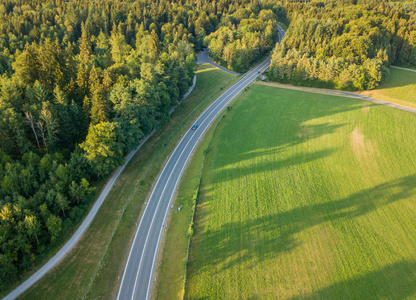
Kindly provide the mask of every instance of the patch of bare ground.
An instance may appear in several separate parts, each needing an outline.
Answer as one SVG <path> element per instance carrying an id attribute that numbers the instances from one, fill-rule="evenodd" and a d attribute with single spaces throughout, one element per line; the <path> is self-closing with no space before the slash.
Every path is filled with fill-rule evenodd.
<path id="1" fill-rule="evenodd" d="M 363 134 L 357 125 L 351 133 L 351 143 L 354 155 L 362 168 L 367 169 L 372 169 L 377 168 L 377 164 L 375 162 L 374 156 L 378 155 L 377 151 L 376 146 L 373 141 L 366 139 L 364 134 Z"/>
<path id="2" fill-rule="evenodd" d="M 370 107 L 369 105 L 366 105 L 362 106 L 361 110 L 363 113 L 367 113 L 369 111 Z"/>

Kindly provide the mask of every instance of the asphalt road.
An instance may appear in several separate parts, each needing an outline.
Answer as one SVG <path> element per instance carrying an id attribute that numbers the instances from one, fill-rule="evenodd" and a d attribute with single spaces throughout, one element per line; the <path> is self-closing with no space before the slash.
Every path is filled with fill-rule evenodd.
<path id="1" fill-rule="evenodd" d="M 185 167 L 196 145 L 210 125 L 215 119 L 228 105 L 231 101 L 263 72 L 270 66 L 270 58 L 267 59 L 247 73 L 203 112 L 197 120 L 198 128 L 195 130 L 189 130 L 183 137 L 175 149 L 162 171 L 154 187 L 142 217 L 134 238 L 120 285 L 119 291 L 117 299 L 149 299 L 154 275 L 154 270 L 160 242 L 168 212 L 178 184 Z M 279 41 L 283 40 L 284 32 L 282 28 L 278 26 Z M 395 105 L 383 103 L 381 104 L 398 107 Z M 204 57 L 209 59 L 208 55 L 204 55 Z"/>
<path id="2" fill-rule="evenodd" d="M 195 130 L 188 130 L 171 155 L 160 175 L 148 201 L 135 235 L 121 282 L 117 299 L 148 299 L 150 294 L 155 264 L 161 237 L 168 212 L 179 181 L 183 171 L 192 153 L 198 142 L 213 121 L 230 102 L 262 73 L 270 66 L 270 58 L 268 58 L 248 72 L 204 111 L 197 120 L 198 128 Z"/>
<path id="3" fill-rule="evenodd" d="M 118 299 L 145 299 L 149 297 L 155 262 L 163 227 L 171 201 L 183 170 L 196 144 L 215 118 L 228 104 L 231 100 L 258 76 L 258 71 L 262 72 L 267 69 L 270 63 L 270 57 L 267 60 L 250 71 L 225 93 L 214 102 L 198 119 L 197 123 L 200 125 L 196 131 L 189 131 L 180 142 L 163 170 L 154 189 L 136 233 L 118 295 Z M 26 290 L 42 277 L 60 261 L 72 248 L 86 230 L 120 174 L 130 159 L 146 140 L 144 140 L 136 150 L 131 152 L 126 158 L 126 163 L 115 171 L 88 215 L 69 241 L 40 269 L 3 299 L 14 299 Z M 416 110 L 387 102 L 354 94 L 355 97 L 394 107 L 416 113 Z M 209 59 L 207 51 L 202 57 L 207 61 L 199 61 L 199 63 L 209 63 L 216 65 Z M 279 41 L 282 40 L 285 32 L 278 26 Z M 351 96 L 349 92 L 344 96 Z M 134 262 L 139 262 L 135 267 Z M 411 69 L 405 70 L 416 72 Z M 232 71 L 225 69 L 228 73 Z M 400 69 L 404 68 L 394 67 Z"/>
<path id="4" fill-rule="evenodd" d="M 235 75 L 239 74 L 237 73 L 219 65 L 212 61 L 209 56 L 209 51 L 206 47 L 204 50 L 197 54 L 197 64 L 201 64 L 206 63 L 210 64 L 228 73 Z"/>
<path id="5" fill-rule="evenodd" d="M 278 25 L 277 24 L 278 31 L 278 35 L 279 43 L 281 42 L 285 34 L 285 31 Z"/>
<path id="6" fill-rule="evenodd" d="M 150 295 L 155 265 L 161 238 L 167 215 L 178 184 L 184 169 L 195 147 L 205 132 L 218 115 L 227 107 L 230 102 L 262 73 L 270 66 L 270 56 L 267 59 L 249 71 L 230 88 L 211 104 L 199 117 L 196 121 L 199 127 L 195 130 L 189 129 L 183 137 L 169 158 L 158 179 L 153 189 L 141 219 L 132 244 L 121 282 L 117 299 L 148 299 Z M 284 32 L 282 28 L 278 25 L 279 41 L 283 38 Z M 213 63 L 209 59 L 208 53 L 204 53 L 203 58 L 208 59 L 208 63 Z"/>

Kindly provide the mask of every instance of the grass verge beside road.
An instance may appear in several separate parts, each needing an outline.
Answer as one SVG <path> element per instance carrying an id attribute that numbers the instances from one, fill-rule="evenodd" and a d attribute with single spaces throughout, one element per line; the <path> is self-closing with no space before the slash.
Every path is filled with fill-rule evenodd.
<path id="1" fill-rule="evenodd" d="M 229 85 L 236 80 L 235 76 L 228 74 L 209 65 L 200 65 L 197 72 L 197 83 L 193 92 L 178 107 L 172 115 L 171 120 L 155 133 L 134 156 L 121 175 L 103 204 L 94 220 L 80 241 L 61 263 L 19 298 L 26 299 L 47 299 L 116 298 L 118 287 L 136 228 L 139 221 L 138 217 L 144 207 L 144 203 L 151 189 L 152 185 L 168 156 L 184 132 L 188 129 L 198 114 L 206 107 Z"/>
<path id="2" fill-rule="evenodd" d="M 281 22 L 278 22 L 278 25 L 286 32 L 288 28 L 288 25 L 285 24 Z"/>
<path id="3" fill-rule="evenodd" d="M 416 253 L 416 225 L 413 221 L 416 217 L 416 136 L 414 127 L 416 115 L 388 107 L 353 99 L 254 85 L 238 99 L 227 116 L 220 124 L 209 147 L 202 175 L 201 193 L 197 203 L 194 236 L 192 240 L 185 298 L 194 299 L 345 299 L 365 299 L 374 298 L 399 299 L 416 297 Z"/>
<path id="4" fill-rule="evenodd" d="M 208 138 L 204 138 L 200 143 L 192 156 L 191 161 L 186 168 L 182 178 L 186 178 L 186 180 L 181 180 L 178 191 L 173 202 L 174 206 L 167 222 L 167 231 L 161 243 L 160 252 L 161 256 L 157 262 L 155 275 L 157 279 L 152 292 L 152 298 L 158 299 L 183 299 L 185 273 L 186 265 L 186 256 L 190 232 L 190 225 L 194 210 L 194 206 L 198 193 L 201 169 L 203 165 L 204 155 Z M 208 131 L 205 136 L 212 135 Z"/>
<path id="5" fill-rule="evenodd" d="M 156 279 L 151 298 L 160 300 L 164 299 L 169 300 L 178 299 L 183 299 L 185 290 L 185 278 L 187 266 L 187 258 L 189 242 L 193 234 L 193 224 L 192 219 L 194 215 L 194 211 L 199 193 L 199 189 L 203 167 L 208 148 L 217 126 L 225 116 L 227 112 L 222 112 L 209 130 L 205 133 L 203 138 L 195 150 L 186 168 L 179 184 L 178 191 L 173 202 L 173 213 L 171 213 L 167 222 L 167 233 L 162 241 L 160 249 L 160 255 L 157 262 L 155 275 Z"/>

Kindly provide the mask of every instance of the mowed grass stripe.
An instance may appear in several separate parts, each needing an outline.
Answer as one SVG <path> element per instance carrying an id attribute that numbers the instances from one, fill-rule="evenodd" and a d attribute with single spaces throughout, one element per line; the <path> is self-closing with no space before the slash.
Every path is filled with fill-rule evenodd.
<path id="1" fill-rule="evenodd" d="M 344 98 L 255 85 L 241 96 L 218 128 L 208 151 L 196 214 L 195 234 L 192 241 L 186 295 L 190 299 L 277 299 L 324 298 L 328 299 L 411 298 L 416 297 L 416 222 L 412 222 L 416 216 L 416 138 L 414 125 L 416 116 L 410 113 L 362 101 Z"/>

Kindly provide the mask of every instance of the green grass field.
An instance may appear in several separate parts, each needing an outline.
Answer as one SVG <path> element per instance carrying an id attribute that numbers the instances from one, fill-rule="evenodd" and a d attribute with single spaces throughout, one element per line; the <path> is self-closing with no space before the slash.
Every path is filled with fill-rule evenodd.
<path id="1" fill-rule="evenodd" d="M 185 299 L 414 299 L 416 295 L 416 154 L 415 115 L 395 109 L 353 99 L 254 85 L 243 94 L 220 124 L 209 147 L 202 178 L 201 194 L 197 205 L 194 236 L 192 240 Z"/>
<path id="2" fill-rule="evenodd" d="M 200 65 L 197 72 L 197 83 L 193 93 L 183 101 L 171 116 L 171 120 L 155 133 L 134 156 L 121 175 L 89 228 L 80 241 L 64 260 L 30 289 L 19 298 L 24 299 L 95 299 L 99 298 L 114 299 L 117 295 L 119 284 L 135 231 L 144 202 L 154 181 L 167 157 L 184 132 L 188 130 L 196 116 L 221 93 L 223 89 L 235 81 L 236 77 L 208 65 Z"/>
<path id="3" fill-rule="evenodd" d="M 281 22 L 278 22 L 278 23 L 282 28 L 284 31 L 287 31 L 288 27 L 287 25 Z"/>
<path id="4" fill-rule="evenodd" d="M 368 95 L 375 98 L 403 105 L 414 108 L 416 108 L 416 72 L 393 68 L 390 68 L 390 75 L 388 79 L 380 85 L 377 89 L 370 91 L 362 92 L 362 94 Z"/>

